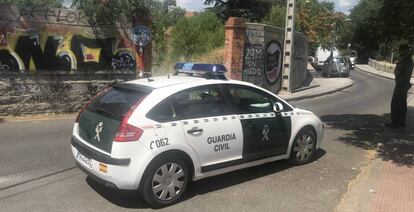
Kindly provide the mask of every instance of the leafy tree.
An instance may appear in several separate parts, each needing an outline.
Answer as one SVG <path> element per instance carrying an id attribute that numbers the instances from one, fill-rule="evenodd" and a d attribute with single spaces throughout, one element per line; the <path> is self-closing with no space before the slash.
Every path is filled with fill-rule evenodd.
<path id="1" fill-rule="evenodd" d="M 361 0 L 358 5 L 354 7 L 349 17 L 352 21 L 351 25 L 351 29 L 353 33 L 352 40 L 353 45 L 358 52 L 361 62 L 366 62 L 370 56 L 372 58 L 377 57 L 376 52 L 379 50 L 380 44 L 384 39 L 384 33 L 385 25 L 380 16 L 383 5 L 383 0 Z"/>
<path id="2" fill-rule="evenodd" d="M 285 28 L 286 20 L 286 5 L 284 4 L 278 4 L 272 6 L 270 11 L 266 16 L 263 21 L 263 23 L 277 27 L 284 28 Z"/>
<path id="3" fill-rule="evenodd" d="M 20 7 L 27 6 L 31 6 L 46 5 L 56 7 L 61 7 L 63 0 L 0 0 L 0 3 L 13 3 Z"/>
<path id="4" fill-rule="evenodd" d="M 220 19 L 217 18 L 214 13 L 209 12 L 205 12 L 198 15 L 191 17 L 184 17 L 179 20 L 177 24 L 174 28 L 171 35 L 172 38 L 171 43 L 173 49 L 173 53 L 177 56 L 184 56 L 187 60 L 193 56 L 201 55 L 208 52 L 217 47 L 223 46 L 224 42 L 224 28 L 223 24 Z"/>
<path id="5" fill-rule="evenodd" d="M 334 4 L 330 2 L 320 2 L 316 0 L 299 0 L 297 3 L 297 11 L 296 24 L 298 31 L 302 32 L 308 37 L 310 45 L 313 49 L 320 45 L 325 48 L 329 47 L 334 44 L 335 40 L 335 34 L 340 27 L 342 19 L 344 19 L 341 13 L 334 13 Z"/>
<path id="6" fill-rule="evenodd" d="M 204 0 L 204 5 L 214 5 L 207 10 L 213 12 L 225 22 L 229 17 L 242 17 L 248 19 L 249 21 L 253 21 L 258 22 L 262 20 L 271 9 L 272 2 L 281 2 L 282 0 L 267 1 L 263 0 Z"/>
<path id="7" fill-rule="evenodd" d="M 381 8 L 380 15 L 385 27 L 384 32 L 385 36 L 389 39 L 396 40 L 402 40 L 402 39 L 414 41 L 414 1 L 410 0 L 383 0 L 383 7 Z"/>

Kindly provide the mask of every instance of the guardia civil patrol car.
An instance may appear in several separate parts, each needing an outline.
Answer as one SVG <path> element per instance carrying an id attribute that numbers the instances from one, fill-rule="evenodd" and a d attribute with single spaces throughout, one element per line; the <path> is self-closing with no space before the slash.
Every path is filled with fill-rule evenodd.
<path id="1" fill-rule="evenodd" d="M 272 93 L 262 88 L 246 82 L 225 79 L 225 67 L 220 65 L 180 63 L 175 66 L 176 73 L 172 76 L 168 76 L 140 79 L 116 85 L 103 91 L 86 104 L 77 117 L 71 141 L 73 155 L 80 169 L 97 181 L 107 186 L 119 189 L 133 190 L 138 189 L 145 200 L 156 207 L 162 207 L 175 203 L 182 196 L 190 180 L 196 180 L 282 159 L 288 159 L 295 164 L 303 164 L 311 161 L 321 144 L 323 135 L 323 123 L 312 112 L 296 108 Z"/>

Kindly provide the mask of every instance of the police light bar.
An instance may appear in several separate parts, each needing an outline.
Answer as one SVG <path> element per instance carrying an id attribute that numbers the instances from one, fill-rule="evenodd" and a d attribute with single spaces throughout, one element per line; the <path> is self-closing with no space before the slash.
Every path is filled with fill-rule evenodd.
<path id="1" fill-rule="evenodd" d="M 227 71 L 224 65 L 220 64 L 208 64 L 182 63 L 177 63 L 173 69 L 177 72 L 174 74 L 185 74 L 193 76 L 196 75 L 202 76 L 207 78 L 222 79 L 226 79 L 224 75 Z"/>

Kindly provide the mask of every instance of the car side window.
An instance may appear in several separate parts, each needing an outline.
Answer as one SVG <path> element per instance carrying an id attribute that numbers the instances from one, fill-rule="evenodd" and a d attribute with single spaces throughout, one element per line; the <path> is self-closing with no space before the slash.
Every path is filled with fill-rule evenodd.
<path id="1" fill-rule="evenodd" d="M 273 112 L 273 103 L 277 102 L 281 103 L 284 107 L 284 111 L 291 111 L 293 107 L 291 107 L 282 101 L 277 98 L 257 89 L 253 88 L 248 88 L 245 86 L 227 86 L 229 95 L 230 93 L 231 101 L 230 103 L 233 103 L 233 106 L 237 112 L 237 113 L 241 114 L 252 113 L 262 113 Z"/>
<path id="2" fill-rule="evenodd" d="M 173 96 L 175 100 L 176 104 L 177 112 L 182 119 L 200 118 L 203 117 L 218 116 L 226 114 L 226 110 L 224 97 L 221 92 L 219 88 L 215 86 L 204 86 L 201 87 L 185 90 L 178 93 Z"/>
<path id="3" fill-rule="evenodd" d="M 239 87 L 230 87 L 229 90 L 230 93 L 232 98 L 232 102 L 235 106 L 238 113 L 258 113 L 273 112 L 272 102 L 270 98 L 262 93 L 250 89 Z"/>
<path id="4" fill-rule="evenodd" d="M 175 108 L 173 103 L 171 100 L 171 98 L 167 98 L 169 99 L 164 100 L 153 108 L 147 115 L 147 117 L 155 121 L 160 122 L 165 122 L 172 121 L 176 120 L 177 116 Z"/>

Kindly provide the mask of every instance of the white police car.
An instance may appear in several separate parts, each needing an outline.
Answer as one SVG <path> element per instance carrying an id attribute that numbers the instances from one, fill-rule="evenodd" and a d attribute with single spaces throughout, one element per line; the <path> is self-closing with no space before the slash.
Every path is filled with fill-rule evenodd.
<path id="1" fill-rule="evenodd" d="M 80 112 L 74 126 L 71 143 L 73 154 L 79 167 L 92 178 L 107 186 L 120 189 L 138 189 L 146 201 L 154 206 L 161 207 L 175 203 L 184 192 L 189 180 L 196 180 L 281 159 L 289 159 L 295 164 L 303 164 L 312 160 L 316 150 L 321 145 L 323 133 L 323 125 L 319 118 L 311 112 L 293 107 L 285 101 L 268 91 L 247 82 L 226 80 L 224 76 L 225 68 L 221 65 L 197 64 L 185 64 L 181 63 L 176 65 L 177 74 L 173 76 L 157 77 L 126 82 L 105 90 L 92 99 Z"/>

